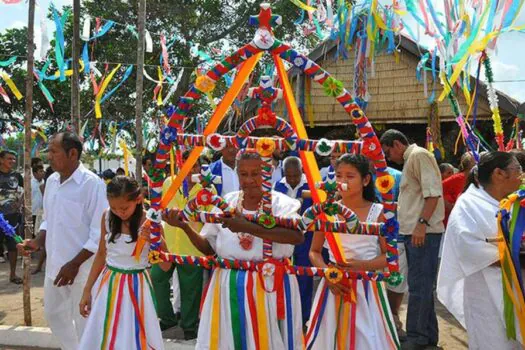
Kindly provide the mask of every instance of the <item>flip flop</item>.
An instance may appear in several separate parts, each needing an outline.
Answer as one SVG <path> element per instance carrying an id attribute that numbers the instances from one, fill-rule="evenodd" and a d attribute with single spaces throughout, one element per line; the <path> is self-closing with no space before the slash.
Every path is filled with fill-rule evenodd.
<path id="1" fill-rule="evenodd" d="M 10 279 L 10 282 L 15 284 L 19 285 L 23 283 L 23 280 L 19 277 L 14 277 Z"/>

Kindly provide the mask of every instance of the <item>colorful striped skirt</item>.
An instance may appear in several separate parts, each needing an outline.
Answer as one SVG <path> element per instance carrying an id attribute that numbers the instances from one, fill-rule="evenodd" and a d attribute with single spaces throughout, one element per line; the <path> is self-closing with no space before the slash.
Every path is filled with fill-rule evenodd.
<path id="1" fill-rule="evenodd" d="M 306 336 L 306 349 L 316 349 L 325 350 L 329 349 L 374 350 L 398 349 L 400 346 L 391 312 L 389 307 L 386 289 L 383 282 L 356 280 L 351 282 L 356 302 L 346 301 L 344 297 L 334 295 L 327 286 L 326 280 L 324 278 L 318 287 L 311 313 Z"/>
<path id="2" fill-rule="evenodd" d="M 92 308 L 78 349 L 85 350 L 104 349 L 113 349 L 117 350 L 124 349 L 130 350 L 137 349 L 164 349 L 162 336 L 158 319 L 155 308 L 152 285 L 149 273 L 145 270 L 125 270 L 106 266 L 92 289 Z"/>
<path id="3" fill-rule="evenodd" d="M 285 274 L 283 279 L 281 305 L 282 311 L 281 320 L 278 316 L 278 293 L 265 291 L 273 289 L 274 276 L 261 276 L 258 272 L 224 269 L 218 268 L 213 271 L 212 277 L 204 295 L 196 349 L 260 350 L 275 349 L 302 350 L 304 346 L 302 327 L 301 302 L 296 276 Z"/>

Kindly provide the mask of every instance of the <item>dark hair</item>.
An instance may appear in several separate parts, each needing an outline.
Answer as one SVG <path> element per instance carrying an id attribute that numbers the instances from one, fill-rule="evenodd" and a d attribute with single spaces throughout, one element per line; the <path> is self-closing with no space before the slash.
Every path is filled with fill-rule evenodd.
<path id="1" fill-rule="evenodd" d="M 440 165 L 439 163 L 439 168 L 441 173 L 442 173 L 449 169 L 453 169 L 453 168 L 452 164 L 448 163 L 441 163 Z"/>
<path id="2" fill-rule="evenodd" d="M 525 168 L 525 150 L 519 149 L 512 149 L 509 153 L 515 156 L 518 161 L 524 170 Z"/>
<path id="3" fill-rule="evenodd" d="M 45 172 L 44 179 L 45 183 L 49 177 L 54 173 L 54 171 L 51 166 L 48 166 Z"/>
<path id="4" fill-rule="evenodd" d="M 43 163 L 43 160 L 42 159 L 37 157 L 33 157 L 32 159 L 31 157 L 31 167 L 33 168 L 34 166 L 40 164 L 38 163 Z"/>
<path id="5" fill-rule="evenodd" d="M 115 173 L 110 169 L 106 169 L 106 170 L 102 172 L 102 178 L 105 179 L 111 180 L 112 179 L 115 177 Z"/>
<path id="6" fill-rule="evenodd" d="M 389 147 L 393 147 L 394 141 L 398 141 L 402 143 L 404 145 L 408 146 L 409 144 L 407 137 L 401 132 L 395 129 L 390 129 L 383 133 L 380 139 L 380 141 L 381 145 L 385 145 Z"/>
<path id="7" fill-rule="evenodd" d="M 119 172 L 120 171 L 121 172 L 125 172 L 125 169 L 121 167 L 120 167 L 116 169 L 115 173 Z"/>
<path id="8" fill-rule="evenodd" d="M 242 160 L 261 160 L 261 156 L 253 149 L 245 149 L 239 151 L 236 156 L 236 165 Z"/>
<path id="9" fill-rule="evenodd" d="M 149 155 L 144 155 L 142 158 L 142 165 L 146 165 L 147 161 L 150 160 L 153 162 L 153 158 Z"/>
<path id="10" fill-rule="evenodd" d="M 376 202 L 376 197 L 374 181 L 372 181 L 372 175 L 370 171 L 370 163 L 368 158 L 362 155 L 350 154 L 344 154 L 340 156 L 336 162 L 336 169 L 342 164 L 347 164 L 352 166 L 356 168 L 360 174 L 363 179 L 368 175 L 371 177 L 369 182 L 363 189 L 363 198 L 368 201 L 372 202 Z"/>
<path id="11" fill-rule="evenodd" d="M 33 165 L 32 168 L 32 172 L 35 173 L 39 171 L 40 170 L 44 170 L 44 166 L 37 163 L 38 164 Z"/>
<path id="12" fill-rule="evenodd" d="M 10 150 L 3 150 L 1 151 L 0 152 L 0 158 L 5 158 L 8 154 L 12 155 L 16 157 L 17 155 L 18 154 L 14 151 Z"/>
<path id="13" fill-rule="evenodd" d="M 107 184 L 107 199 L 123 197 L 130 201 L 136 200 L 141 195 L 141 188 L 138 183 L 134 178 L 125 176 L 116 176 Z M 139 203 L 129 220 L 131 240 L 127 243 L 137 242 L 138 234 L 143 214 L 143 207 L 142 203 Z M 107 242 L 114 243 L 115 238 L 120 236 L 122 229 L 122 219 L 109 210 L 108 213 L 109 217 L 110 237 Z"/>
<path id="14" fill-rule="evenodd" d="M 498 151 L 494 151 L 490 152 L 487 152 L 481 155 L 479 161 L 478 165 L 473 168 L 468 176 L 464 191 L 473 183 L 478 189 L 480 185 L 485 186 L 491 184 L 491 177 L 495 169 L 500 169 L 504 170 L 514 161 L 512 160 L 517 160 L 515 156 L 510 153 Z"/>
<path id="15" fill-rule="evenodd" d="M 79 161 L 82 154 L 82 150 L 83 146 L 81 141 L 78 135 L 74 133 L 68 131 L 57 134 L 56 136 L 61 135 L 62 135 L 61 145 L 64 150 L 67 155 L 71 149 L 76 149 L 78 154 L 78 159 Z"/>

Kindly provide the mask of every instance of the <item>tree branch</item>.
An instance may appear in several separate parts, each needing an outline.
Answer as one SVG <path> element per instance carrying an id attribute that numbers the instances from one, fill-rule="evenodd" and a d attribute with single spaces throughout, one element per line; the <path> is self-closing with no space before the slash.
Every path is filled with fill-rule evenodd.
<path id="1" fill-rule="evenodd" d="M 238 20 L 233 24 L 227 28 L 223 31 L 217 34 L 202 42 L 201 45 L 205 46 L 209 44 L 224 38 L 247 22 L 250 15 L 254 13 L 257 9 L 259 5 L 259 2 L 254 2 Z"/>

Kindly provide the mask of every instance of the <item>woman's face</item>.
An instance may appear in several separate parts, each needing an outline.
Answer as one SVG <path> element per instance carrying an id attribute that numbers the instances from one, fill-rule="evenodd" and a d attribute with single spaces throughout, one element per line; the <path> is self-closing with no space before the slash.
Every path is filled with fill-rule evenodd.
<path id="1" fill-rule="evenodd" d="M 110 210 L 123 221 L 127 220 L 132 216 L 136 209 L 136 207 L 143 199 L 141 195 L 135 200 L 129 200 L 121 195 L 121 197 L 109 198 L 108 199 Z"/>
<path id="2" fill-rule="evenodd" d="M 257 194 L 262 193 L 262 161 L 258 159 L 243 159 L 238 162 L 237 167 L 237 171 L 239 179 L 240 189 L 245 192 L 249 194 Z"/>
<path id="3" fill-rule="evenodd" d="M 338 191 L 342 198 L 354 197 L 352 196 L 362 197 L 363 193 L 363 188 L 368 185 L 371 179 L 370 175 L 363 177 L 355 166 L 344 163 L 340 163 L 336 168 L 336 181 L 342 183 L 347 184 L 347 191 Z"/>
<path id="4" fill-rule="evenodd" d="M 503 177 L 502 181 L 498 181 L 499 185 L 502 186 L 506 195 L 510 194 L 518 190 L 522 182 L 523 172 L 521 166 L 517 160 L 513 160 L 510 165 L 505 168 L 503 172 Z"/>

